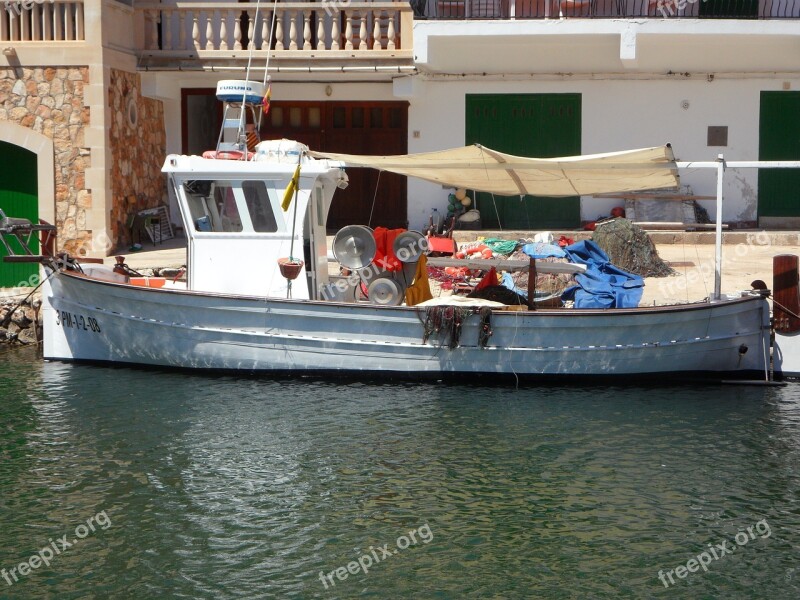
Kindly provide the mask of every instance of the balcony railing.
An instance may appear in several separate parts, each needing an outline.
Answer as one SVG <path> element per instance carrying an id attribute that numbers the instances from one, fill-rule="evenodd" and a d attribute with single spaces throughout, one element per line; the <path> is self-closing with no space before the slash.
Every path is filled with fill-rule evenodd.
<path id="1" fill-rule="evenodd" d="M 278 55 L 311 50 L 318 58 L 323 52 L 341 51 L 388 55 L 402 49 L 410 51 L 412 10 L 407 2 L 331 1 L 321 3 L 297 2 L 263 3 L 257 15 L 254 3 L 214 2 L 178 2 L 174 4 L 135 3 L 135 11 L 144 38 L 141 47 L 147 55 L 186 54 L 197 56 L 209 50 L 233 54 L 239 51 L 273 51 Z M 277 12 L 272 31 L 273 6 Z"/>
<path id="2" fill-rule="evenodd" d="M 466 19 L 549 19 L 572 18 L 700 18 L 723 19 L 800 19 L 800 0 L 411 0 L 415 19 L 461 20 Z"/>
<path id="3" fill-rule="evenodd" d="M 0 42 L 85 41 L 84 14 L 84 6 L 82 1 L 45 0 L 11 0 L 4 3 L 0 10 Z"/>

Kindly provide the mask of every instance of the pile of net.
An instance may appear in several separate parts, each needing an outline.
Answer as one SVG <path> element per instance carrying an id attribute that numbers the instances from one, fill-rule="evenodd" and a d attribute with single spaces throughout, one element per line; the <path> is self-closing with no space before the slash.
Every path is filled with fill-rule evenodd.
<path id="1" fill-rule="evenodd" d="M 548 274 L 538 273 L 535 288 L 537 292 L 547 294 L 559 295 L 566 289 L 574 284 L 573 274 Z M 529 290 L 529 273 L 526 271 L 518 271 L 511 273 L 511 279 L 515 286 L 524 290 Z M 520 250 L 518 250 L 508 258 L 512 260 L 530 260 L 530 257 Z M 569 261 L 564 258 L 545 258 L 538 261 L 541 262 L 549 262 L 568 263 Z"/>
<path id="2" fill-rule="evenodd" d="M 647 233 L 640 227 L 625 218 L 617 218 L 606 222 L 598 223 L 591 239 L 608 255 L 612 264 L 626 271 L 645 277 L 664 277 L 674 274 L 674 270 L 664 261 L 660 258 L 654 245 Z"/>

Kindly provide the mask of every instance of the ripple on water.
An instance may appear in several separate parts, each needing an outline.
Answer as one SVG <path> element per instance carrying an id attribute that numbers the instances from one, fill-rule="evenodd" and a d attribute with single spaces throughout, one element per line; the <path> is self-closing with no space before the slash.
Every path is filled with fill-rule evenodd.
<path id="1" fill-rule="evenodd" d="M 281 598 L 339 597 L 410 598 L 647 597 L 673 593 L 686 597 L 755 597 L 765 589 L 771 598 L 798 597 L 800 520 L 797 504 L 800 439 L 800 394 L 795 386 L 775 390 L 713 387 L 532 387 L 519 390 L 482 387 L 251 379 L 36 363 L 16 354 L 0 363 L 1 408 L 0 460 L 0 567 L 9 567 L 100 511 L 107 511 L 113 526 L 92 535 L 10 589 L 24 598 L 58 594 L 67 597 Z M 771 536 L 754 540 L 665 591 L 657 571 L 672 569 L 763 518 L 771 526 Z M 318 577 L 384 546 L 399 552 L 326 590 Z M 400 551 L 395 542 L 412 531 L 419 541 Z M 423 544 L 419 528 L 427 524 L 434 539 Z"/>

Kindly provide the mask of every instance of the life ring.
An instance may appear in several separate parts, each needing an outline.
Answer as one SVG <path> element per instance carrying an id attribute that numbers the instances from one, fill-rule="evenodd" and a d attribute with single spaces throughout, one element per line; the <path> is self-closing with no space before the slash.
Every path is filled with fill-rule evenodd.
<path id="1" fill-rule="evenodd" d="M 203 152 L 202 157 L 206 159 L 240 160 L 252 160 L 254 156 L 254 153 L 248 151 L 245 159 L 243 152 L 236 150 L 226 150 L 220 151 L 210 150 Z"/>

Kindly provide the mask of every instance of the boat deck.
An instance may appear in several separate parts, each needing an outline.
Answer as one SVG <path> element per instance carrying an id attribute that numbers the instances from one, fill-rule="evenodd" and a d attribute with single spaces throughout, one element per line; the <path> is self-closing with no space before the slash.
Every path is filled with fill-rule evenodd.
<path id="1" fill-rule="evenodd" d="M 642 305 L 681 303 L 701 300 L 713 292 L 714 258 L 713 232 L 655 232 L 650 234 L 661 257 L 672 265 L 678 275 L 664 278 L 647 278 Z M 723 232 L 722 290 L 729 292 L 748 289 L 753 279 L 761 279 L 771 286 L 772 256 L 779 254 L 800 254 L 800 231 L 746 231 Z M 146 243 L 141 251 L 124 253 L 130 266 L 137 270 L 180 266 L 186 263 L 185 238 L 176 238 L 155 246 Z M 536 232 L 518 231 L 459 231 L 455 236 L 459 242 L 471 241 L 479 237 L 531 238 Z M 563 232 L 575 240 L 590 238 L 590 232 Z M 106 259 L 106 264 L 113 265 L 115 259 L 111 256 Z M 329 236 L 329 248 L 334 236 Z M 552 232 L 559 237 L 562 232 Z"/>

